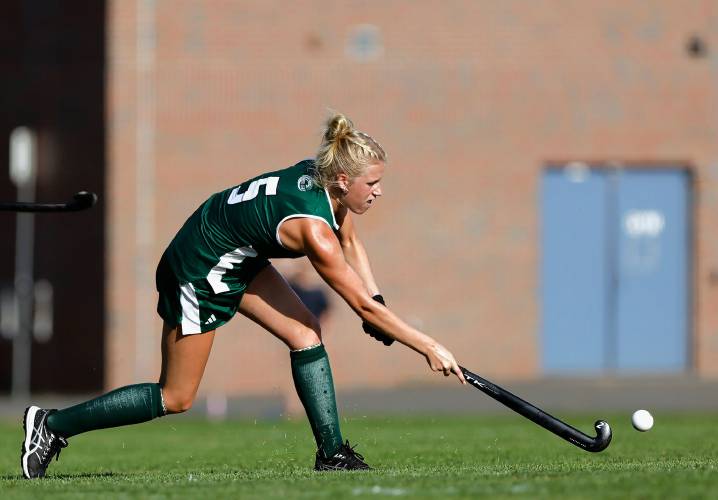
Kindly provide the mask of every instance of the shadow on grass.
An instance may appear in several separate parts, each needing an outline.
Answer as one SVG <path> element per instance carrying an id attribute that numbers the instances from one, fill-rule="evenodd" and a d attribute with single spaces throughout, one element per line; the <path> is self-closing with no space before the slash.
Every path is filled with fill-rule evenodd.
<path id="1" fill-rule="evenodd" d="M 36 480 L 43 481 L 62 480 L 85 479 L 97 479 L 112 478 L 117 479 L 126 478 L 127 474 L 117 474 L 113 472 L 103 472 L 101 473 L 89 473 L 67 474 L 53 474 L 43 478 L 38 479 Z M 8 474 L 0 476 L 0 481 L 9 480 L 24 480 L 22 474 L 17 474 L 13 475 Z"/>
<path id="2" fill-rule="evenodd" d="M 88 473 L 66 474 L 54 474 L 44 479 L 68 480 L 75 479 L 94 479 L 113 478 L 117 479 L 129 477 L 125 474 L 117 474 L 113 472 L 104 472 L 100 473 Z"/>

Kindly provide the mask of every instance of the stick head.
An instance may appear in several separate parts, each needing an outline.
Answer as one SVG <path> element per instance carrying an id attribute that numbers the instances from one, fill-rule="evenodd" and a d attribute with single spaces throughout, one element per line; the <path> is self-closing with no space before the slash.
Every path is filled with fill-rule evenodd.
<path id="1" fill-rule="evenodd" d="M 95 205 L 98 196 L 94 193 L 85 191 L 77 192 L 73 197 L 72 208 L 74 210 L 82 210 L 87 209 Z"/>
<path id="2" fill-rule="evenodd" d="M 598 452 L 602 451 L 609 446 L 612 438 L 612 432 L 608 423 L 602 420 L 597 420 L 594 425 L 597 435 L 595 439 L 593 444 L 589 447 L 587 449 L 592 452 Z"/>

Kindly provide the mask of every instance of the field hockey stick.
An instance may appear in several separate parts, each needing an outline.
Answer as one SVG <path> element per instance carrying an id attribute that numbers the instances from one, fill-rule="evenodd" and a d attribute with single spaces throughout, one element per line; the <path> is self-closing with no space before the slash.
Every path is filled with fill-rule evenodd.
<path id="1" fill-rule="evenodd" d="M 82 191 L 75 194 L 70 202 L 62 203 L 23 202 L 0 202 L 0 211 L 27 212 L 69 212 L 85 210 L 93 206 L 97 200 L 97 194 L 90 192 Z"/>
<path id="2" fill-rule="evenodd" d="M 594 425 L 597 433 L 596 437 L 589 436 L 529 403 L 500 387 L 462 367 L 459 367 L 467 381 L 473 386 L 514 411 L 574 445 L 589 452 L 599 452 L 607 448 L 611 441 L 612 437 L 610 426 L 606 421 L 600 420 L 596 421 Z"/>

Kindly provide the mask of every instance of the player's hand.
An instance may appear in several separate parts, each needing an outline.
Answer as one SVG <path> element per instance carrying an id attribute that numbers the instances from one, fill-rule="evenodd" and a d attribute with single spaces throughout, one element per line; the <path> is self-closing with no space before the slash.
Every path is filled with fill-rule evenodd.
<path id="1" fill-rule="evenodd" d="M 466 382 L 462 372 L 459 367 L 457 362 L 451 352 L 440 344 L 433 342 L 429 347 L 425 355 L 428 363 L 432 371 L 442 372 L 447 378 L 450 374 L 454 373 L 462 384 L 466 384 Z"/>
<path id="2" fill-rule="evenodd" d="M 362 327 L 365 333 L 369 335 L 378 341 L 383 342 L 385 346 L 390 346 L 395 340 L 384 334 L 380 331 L 364 320 L 362 323 Z M 376 301 L 385 306 L 385 302 L 383 296 L 378 294 L 371 297 Z"/>

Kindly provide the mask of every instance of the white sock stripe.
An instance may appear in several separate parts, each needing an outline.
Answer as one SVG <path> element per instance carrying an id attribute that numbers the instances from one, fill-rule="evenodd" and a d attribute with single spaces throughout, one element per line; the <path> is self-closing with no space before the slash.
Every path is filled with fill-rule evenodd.
<path id="1" fill-rule="evenodd" d="M 309 350 L 317 348 L 321 346 L 323 344 L 319 343 L 314 345 L 299 349 L 293 350 L 290 352 L 300 352 Z"/>
<path id="2" fill-rule="evenodd" d="M 167 410 L 164 399 L 163 394 L 162 387 L 159 388 L 161 403 L 163 415 L 167 415 Z"/>

